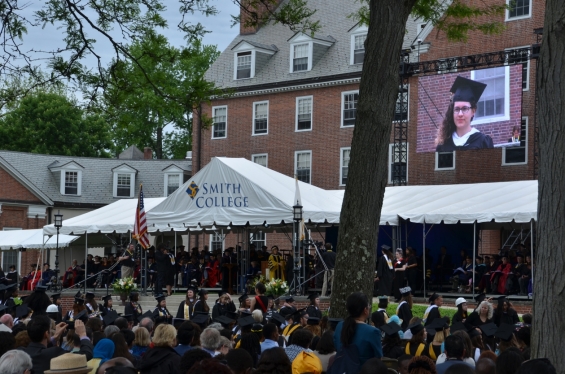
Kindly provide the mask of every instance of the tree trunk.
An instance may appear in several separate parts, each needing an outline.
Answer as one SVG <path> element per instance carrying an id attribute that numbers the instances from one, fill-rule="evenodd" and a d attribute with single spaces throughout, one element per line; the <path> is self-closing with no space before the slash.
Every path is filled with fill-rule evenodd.
<path id="1" fill-rule="evenodd" d="M 163 127 L 159 126 L 156 130 L 156 140 L 155 144 L 156 144 L 155 148 L 156 158 L 158 159 L 162 159 L 163 157 Z"/>
<path id="2" fill-rule="evenodd" d="M 534 297 L 533 324 L 531 344 L 531 358 L 548 357 L 556 368 L 565 368 L 565 356 L 563 352 L 563 333 L 565 329 L 565 320 L 561 312 L 565 309 L 565 279 L 562 275 L 565 262 L 565 253 L 562 248 L 565 241 L 565 231 L 563 224 L 565 213 L 565 176 L 564 168 L 565 162 L 565 91 L 565 79 L 565 2 L 561 0 L 547 0 L 540 57 L 538 62 L 537 79 L 539 135 L 539 186 L 536 258 L 534 272 Z"/>
<path id="3" fill-rule="evenodd" d="M 416 0 L 371 0 L 369 29 L 365 45 L 365 55 L 360 87 L 356 122 L 352 142 L 347 185 L 341 211 L 334 285 L 331 296 L 330 316 L 335 317 L 346 317 L 345 300 L 350 293 L 360 291 L 366 294 L 372 301 L 374 271 L 380 216 L 387 179 L 387 165 L 389 142 L 394 110 L 399 87 L 399 61 L 407 20 Z"/>

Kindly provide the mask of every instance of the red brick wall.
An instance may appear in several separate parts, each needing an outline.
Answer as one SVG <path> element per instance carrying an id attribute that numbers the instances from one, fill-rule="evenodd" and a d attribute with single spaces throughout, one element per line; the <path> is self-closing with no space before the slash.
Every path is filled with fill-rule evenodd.
<path id="1" fill-rule="evenodd" d="M 42 203 L 38 198 L 9 174 L 4 169 L 0 168 L 0 200 L 7 201 L 23 201 L 38 204 Z"/>

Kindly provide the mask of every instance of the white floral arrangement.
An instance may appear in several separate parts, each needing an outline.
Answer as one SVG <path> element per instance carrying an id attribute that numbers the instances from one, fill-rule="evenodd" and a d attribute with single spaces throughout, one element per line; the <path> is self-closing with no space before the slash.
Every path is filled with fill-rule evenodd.
<path id="1" fill-rule="evenodd" d="M 113 290 L 117 293 L 129 293 L 133 291 L 137 290 L 137 285 L 133 277 L 128 277 L 124 278 L 118 279 L 112 284 Z"/>
<path id="2" fill-rule="evenodd" d="M 274 297 L 278 297 L 284 294 L 288 291 L 288 287 L 287 282 L 282 280 L 283 279 L 273 279 L 267 283 L 266 286 L 266 290 L 267 290 L 266 294 Z"/>

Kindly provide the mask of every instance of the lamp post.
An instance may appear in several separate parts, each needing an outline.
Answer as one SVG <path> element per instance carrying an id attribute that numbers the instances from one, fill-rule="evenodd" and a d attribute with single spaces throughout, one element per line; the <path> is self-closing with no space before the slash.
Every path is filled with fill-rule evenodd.
<path id="1" fill-rule="evenodd" d="M 293 207 L 293 213 L 295 240 L 294 245 L 294 282 L 295 286 L 294 289 L 294 293 L 297 294 L 297 290 L 299 285 L 300 261 L 299 256 L 300 256 L 299 249 L 299 238 L 300 222 L 302 221 L 303 209 L 298 200 L 296 204 Z"/>
<path id="2" fill-rule="evenodd" d="M 56 281 L 56 285 L 58 285 L 59 281 L 59 231 L 62 226 L 63 216 L 64 215 L 60 214 L 60 210 L 58 210 L 58 213 L 54 215 L 55 219 L 54 226 L 56 227 L 57 231 L 56 253 L 55 258 L 55 269 Z"/>

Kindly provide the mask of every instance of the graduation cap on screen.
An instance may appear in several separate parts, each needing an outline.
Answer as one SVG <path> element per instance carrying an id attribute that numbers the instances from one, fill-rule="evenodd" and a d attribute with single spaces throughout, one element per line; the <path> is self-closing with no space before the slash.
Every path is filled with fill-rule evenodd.
<path id="1" fill-rule="evenodd" d="M 488 337 L 493 336 L 496 332 L 498 328 L 493 322 L 486 324 L 479 326 L 479 327 L 484 334 Z"/>
<path id="2" fill-rule="evenodd" d="M 106 326 L 112 325 L 118 317 L 119 317 L 117 312 L 113 311 L 108 311 L 104 317 L 103 316 L 103 321 Z"/>
<path id="3" fill-rule="evenodd" d="M 231 323 L 235 322 L 235 320 L 227 317 L 228 316 L 220 316 L 216 318 L 215 321 L 216 322 L 221 323 L 224 328 L 228 328 L 228 327 Z"/>
<path id="4" fill-rule="evenodd" d="M 144 318 L 153 318 L 153 312 L 149 311 L 146 311 L 146 312 L 139 316 L 138 318 L 138 322 L 142 322 L 140 321 Z"/>
<path id="5" fill-rule="evenodd" d="M 453 93 L 452 102 L 460 101 L 463 102 L 472 102 L 477 103 L 487 86 L 486 84 L 458 76 L 455 80 L 450 90 L 451 93 Z"/>
<path id="6" fill-rule="evenodd" d="M 400 325 L 394 322 L 390 322 L 392 323 L 385 324 L 378 328 L 381 330 L 387 335 L 391 336 L 399 332 L 401 329 Z"/>
<path id="7" fill-rule="evenodd" d="M 273 313 L 269 322 L 271 322 L 275 324 L 279 327 L 283 324 L 285 323 L 285 319 L 281 314 L 277 313 Z"/>
<path id="8" fill-rule="evenodd" d="M 424 326 L 419 322 L 415 322 L 417 323 L 413 323 L 408 326 L 408 329 L 412 332 L 413 336 L 416 335 L 423 330 L 424 330 Z"/>
<path id="9" fill-rule="evenodd" d="M 339 323 L 343 321 L 343 319 L 341 318 L 329 318 L 328 321 L 331 327 L 331 329 L 335 331 L 336 328 Z"/>
<path id="10" fill-rule="evenodd" d="M 437 331 L 442 331 L 445 329 L 449 328 L 448 322 L 447 324 L 448 319 L 444 317 L 445 318 L 437 318 L 432 321 L 426 328 L 427 332 L 431 335 L 435 335 Z"/>
<path id="11" fill-rule="evenodd" d="M 505 341 L 510 341 L 512 338 L 514 330 L 514 326 L 509 324 L 504 323 L 499 326 L 494 335 L 494 336 L 499 338 Z"/>
<path id="12" fill-rule="evenodd" d="M 31 310 L 27 305 L 21 305 L 16 307 L 16 316 L 18 319 L 22 319 L 23 318 L 29 314 Z"/>
<path id="13" fill-rule="evenodd" d="M 240 327 L 243 328 L 249 327 L 253 325 L 255 322 L 255 321 L 252 316 L 248 316 L 240 318 L 239 318 L 237 322 Z"/>
<path id="14" fill-rule="evenodd" d="M 320 324 L 320 318 L 314 317 L 308 317 L 307 324 L 307 325 L 311 325 L 316 326 Z"/>

